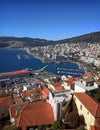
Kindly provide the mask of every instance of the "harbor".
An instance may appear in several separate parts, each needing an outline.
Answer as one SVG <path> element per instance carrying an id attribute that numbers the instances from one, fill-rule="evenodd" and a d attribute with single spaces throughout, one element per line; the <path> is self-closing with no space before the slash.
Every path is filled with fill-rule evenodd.
<path id="1" fill-rule="evenodd" d="M 65 76 L 69 75 L 74 77 L 78 76 L 79 77 L 83 75 L 85 73 L 84 70 L 77 69 L 73 69 L 61 68 L 57 68 L 57 73 L 60 75 L 67 75 Z"/>

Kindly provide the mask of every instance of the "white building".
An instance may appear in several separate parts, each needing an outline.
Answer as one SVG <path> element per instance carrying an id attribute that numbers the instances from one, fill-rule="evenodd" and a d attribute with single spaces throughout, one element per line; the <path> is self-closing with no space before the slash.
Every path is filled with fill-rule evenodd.
<path id="1" fill-rule="evenodd" d="M 98 85 L 95 83 L 93 79 L 90 78 L 92 77 L 88 77 L 81 79 L 75 82 L 75 92 L 84 92 L 93 90 L 98 89 Z"/>
<path id="2" fill-rule="evenodd" d="M 27 91 L 29 87 L 30 89 L 32 86 L 28 84 L 27 85 L 23 85 L 23 91 Z"/>
<path id="3" fill-rule="evenodd" d="M 61 119 L 61 112 L 63 108 L 70 99 L 71 99 L 72 95 L 72 91 L 68 90 L 69 91 L 65 90 L 61 90 L 63 91 L 55 92 L 56 91 L 49 93 L 47 100 L 48 103 L 50 103 L 53 109 L 54 115 L 55 120 L 57 120 Z"/>
<path id="4" fill-rule="evenodd" d="M 94 60 L 94 65 L 98 67 L 100 66 L 100 58 Z"/>
<path id="5" fill-rule="evenodd" d="M 85 126 L 87 130 L 92 130 L 91 127 L 92 126 L 97 126 L 98 128 L 98 130 L 100 129 L 100 103 L 96 102 L 95 100 L 85 93 L 81 93 L 83 92 L 79 93 L 75 93 L 74 98 L 78 111 L 79 115 L 82 116 L 83 114 L 86 126 L 85 124 Z"/>

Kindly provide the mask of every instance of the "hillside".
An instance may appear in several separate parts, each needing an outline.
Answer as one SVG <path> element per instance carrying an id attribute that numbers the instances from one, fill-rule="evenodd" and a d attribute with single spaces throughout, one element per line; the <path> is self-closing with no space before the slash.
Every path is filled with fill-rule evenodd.
<path id="1" fill-rule="evenodd" d="M 30 47 L 33 46 L 31 47 L 40 46 L 45 46 L 49 44 L 50 44 L 48 40 L 35 38 L 31 38 L 25 37 L 21 38 L 13 37 L 0 37 L 0 47 L 8 47 L 15 48 L 24 47 L 22 46 L 26 47 Z"/>
<path id="2" fill-rule="evenodd" d="M 61 43 L 72 43 L 83 42 L 87 42 L 88 44 L 88 42 L 93 43 L 97 42 L 96 43 L 100 42 L 100 32 L 94 32 L 92 33 L 91 33 L 79 36 L 70 38 L 57 41 L 54 42 Z"/>
<path id="3" fill-rule="evenodd" d="M 75 43 L 82 42 L 80 43 L 85 42 L 96 43 L 100 42 L 100 32 L 92 32 L 94 33 L 87 34 L 80 36 L 75 37 L 61 40 L 55 41 L 36 38 L 31 38 L 25 37 L 21 38 L 13 37 L 0 37 L 0 47 L 7 47 L 14 48 L 29 47 L 44 46 L 48 45 L 52 45 L 66 43 Z"/>

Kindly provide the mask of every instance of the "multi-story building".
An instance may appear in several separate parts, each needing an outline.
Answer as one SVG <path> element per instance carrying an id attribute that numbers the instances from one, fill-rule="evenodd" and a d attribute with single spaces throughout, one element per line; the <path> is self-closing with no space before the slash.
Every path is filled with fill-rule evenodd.
<path id="1" fill-rule="evenodd" d="M 100 130 L 100 103 L 95 101 L 94 99 L 85 93 L 81 93 L 83 92 L 79 93 L 75 93 L 74 95 L 74 99 L 77 106 L 79 115 L 83 115 L 84 116 L 85 124 L 87 130 L 91 130 L 91 126 L 95 126 L 99 127 Z"/>

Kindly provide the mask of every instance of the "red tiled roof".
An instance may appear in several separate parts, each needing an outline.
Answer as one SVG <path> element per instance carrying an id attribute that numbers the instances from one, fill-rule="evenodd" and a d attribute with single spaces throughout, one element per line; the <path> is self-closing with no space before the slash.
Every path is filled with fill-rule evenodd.
<path id="1" fill-rule="evenodd" d="M 48 95 L 51 91 L 47 88 L 45 87 L 43 87 L 42 91 Z"/>
<path id="2" fill-rule="evenodd" d="M 9 113 L 9 106 L 13 104 L 11 96 L 6 96 L 8 97 L 4 97 L 0 98 L 0 114 L 7 113 Z"/>
<path id="3" fill-rule="evenodd" d="M 91 130 L 100 130 L 100 126 L 91 126 Z"/>
<path id="4" fill-rule="evenodd" d="M 78 78 L 69 78 L 66 80 L 64 81 L 70 85 L 74 85 L 76 83 L 74 82 L 80 79 Z"/>
<path id="5" fill-rule="evenodd" d="M 0 107 L 4 107 L 5 105 L 8 106 L 12 104 L 12 100 L 11 96 L 6 96 L 8 97 L 1 97 L 0 100 Z"/>
<path id="6" fill-rule="evenodd" d="M 75 83 L 73 79 L 74 78 L 70 78 L 64 81 L 66 82 L 66 83 L 70 85 L 74 85 Z"/>
<path id="7" fill-rule="evenodd" d="M 10 112 L 11 116 L 11 117 L 15 118 L 16 116 L 16 107 L 14 106 L 12 107 L 10 107 L 11 114 Z"/>
<path id="8" fill-rule="evenodd" d="M 53 87 L 54 85 L 55 90 L 64 90 L 64 88 L 62 87 L 60 82 L 56 82 L 58 83 L 52 83 Z"/>
<path id="9" fill-rule="evenodd" d="M 46 102 L 42 101 L 37 101 L 39 102 L 26 103 L 20 112 L 19 118 L 18 119 L 17 126 L 23 127 L 24 125 L 24 127 L 27 126 L 36 126 L 41 125 L 52 124 L 54 121 L 54 117 L 53 110 L 50 104 Z"/>
<path id="10" fill-rule="evenodd" d="M 48 88 L 44 87 L 43 86 L 41 93 L 43 95 L 41 95 L 43 99 L 46 99 L 48 94 L 51 92 Z"/>
<path id="11" fill-rule="evenodd" d="M 94 73 L 92 72 L 85 72 L 85 75 L 88 76 L 94 76 Z"/>
<path id="12" fill-rule="evenodd" d="M 1 97 L 0 100 L 0 105 L 2 105 L 2 104 L 6 98 L 7 97 Z"/>
<path id="13" fill-rule="evenodd" d="M 80 80 L 80 78 L 74 78 L 74 81 Z"/>
<path id="14" fill-rule="evenodd" d="M 19 115 L 20 111 L 25 104 L 26 103 L 22 103 L 20 104 L 16 104 L 12 105 L 9 107 L 10 113 L 12 118 L 15 118 Z"/>
<path id="15" fill-rule="evenodd" d="M 75 93 L 75 95 L 80 101 L 89 111 L 93 116 L 98 118 L 98 116 L 100 120 L 100 103 L 95 101 L 94 99 L 85 93 L 79 92 L 81 93 Z"/>
<path id="16" fill-rule="evenodd" d="M 32 96 L 32 92 L 29 90 L 27 91 L 23 91 L 21 92 L 21 96 L 26 97 L 31 97 Z"/>

